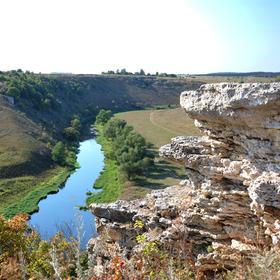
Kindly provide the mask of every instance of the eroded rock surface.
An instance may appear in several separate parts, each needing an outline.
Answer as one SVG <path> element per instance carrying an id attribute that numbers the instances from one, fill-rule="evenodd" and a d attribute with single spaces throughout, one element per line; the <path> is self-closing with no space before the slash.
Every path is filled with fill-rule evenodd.
<path id="1" fill-rule="evenodd" d="M 108 237 L 114 250 L 132 252 L 137 249 L 135 238 L 136 232 L 132 225 L 135 220 L 143 220 L 145 233 L 149 240 L 155 240 L 166 246 L 176 247 L 182 239 L 190 246 L 195 265 L 202 270 L 209 270 L 221 267 L 234 268 L 236 261 L 236 253 L 245 254 L 252 252 L 256 249 L 256 239 L 259 243 L 266 242 L 268 236 L 276 246 L 280 240 L 280 83 L 263 84 L 259 83 L 251 84 L 222 83 L 202 85 L 197 91 L 188 91 L 181 94 L 181 105 L 189 116 L 194 119 L 196 125 L 205 135 L 201 137 L 190 137 L 180 136 L 173 138 L 170 144 L 163 146 L 160 150 L 161 155 L 184 163 L 186 168 L 186 180 L 175 186 L 159 191 L 154 191 L 143 199 L 130 202 L 118 202 L 106 205 L 92 205 L 91 209 L 97 217 L 100 236 L 92 242 L 92 249 L 96 246 L 103 233 L 109 231 Z"/>

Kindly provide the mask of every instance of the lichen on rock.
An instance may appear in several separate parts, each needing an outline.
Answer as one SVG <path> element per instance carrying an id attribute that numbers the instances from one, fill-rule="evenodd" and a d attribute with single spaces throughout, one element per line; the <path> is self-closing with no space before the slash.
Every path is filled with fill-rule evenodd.
<path id="1" fill-rule="evenodd" d="M 221 83 L 202 85 L 198 90 L 182 92 L 180 101 L 181 105 L 194 121 L 196 126 L 205 134 L 201 137 L 191 137 L 179 136 L 172 139 L 170 144 L 161 147 L 160 154 L 170 159 L 183 162 L 186 168 L 186 179 L 177 186 L 151 192 L 145 198 L 131 202 L 119 202 L 103 205 L 91 204 L 92 213 L 96 215 L 99 235 L 92 243 L 92 251 L 105 231 L 110 232 L 108 241 L 112 248 L 132 253 L 138 247 L 134 241 L 136 234 L 133 224 L 138 219 L 142 221 L 145 227 L 145 234 L 149 240 L 155 240 L 167 246 L 175 246 L 182 238 L 190 245 L 195 264 L 201 271 L 212 270 L 222 267 L 232 269 L 236 264 L 236 254 L 250 254 L 256 249 L 256 239 L 259 243 L 266 242 L 268 237 L 275 246 L 280 240 L 280 83 L 255 83 L 251 84 Z M 103 251 L 101 255 L 106 256 L 107 252 Z"/>

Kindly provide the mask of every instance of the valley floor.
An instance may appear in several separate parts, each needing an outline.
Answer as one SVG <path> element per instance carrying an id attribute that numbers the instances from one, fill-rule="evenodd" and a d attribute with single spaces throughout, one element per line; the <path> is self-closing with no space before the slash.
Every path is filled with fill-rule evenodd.
<path id="1" fill-rule="evenodd" d="M 90 202 L 110 202 L 118 198 L 126 200 L 136 199 L 142 197 L 153 189 L 159 189 L 176 184 L 181 180 L 185 178 L 184 166 L 178 163 L 166 160 L 158 156 L 158 149 L 163 145 L 169 143 L 171 138 L 180 135 L 199 135 L 199 132 L 194 125 L 192 120 L 188 118 L 182 109 L 176 108 L 177 109 L 145 110 L 133 111 L 115 114 L 115 117 L 127 121 L 128 124 L 134 127 L 135 131 L 143 136 L 146 140 L 152 144 L 152 149 L 155 156 L 155 165 L 149 167 L 145 175 L 137 176 L 135 180 L 131 181 L 127 181 L 120 176 L 116 171 L 117 167 L 110 161 L 106 161 L 106 168 L 97 181 L 95 185 L 102 186 L 105 191 L 98 194 L 94 199 L 90 199 Z M 108 144 L 105 139 L 100 138 L 101 143 L 106 150 Z"/>
<path id="2" fill-rule="evenodd" d="M 179 108 L 174 109 L 148 110 L 134 111 L 116 114 L 116 118 L 124 119 L 130 125 L 149 142 L 153 144 L 153 150 L 155 154 L 155 165 L 150 168 L 147 173 L 147 176 L 139 176 L 138 179 L 133 182 L 126 182 L 122 193 L 121 194 L 120 198 L 129 200 L 140 197 L 147 193 L 152 189 L 158 189 L 177 184 L 181 180 L 185 179 L 185 175 L 184 166 L 178 163 L 166 160 L 158 156 L 158 151 L 161 146 L 170 142 L 170 139 L 179 135 L 199 135 L 199 130 L 194 125 L 192 120 L 188 118 L 183 109 Z"/>

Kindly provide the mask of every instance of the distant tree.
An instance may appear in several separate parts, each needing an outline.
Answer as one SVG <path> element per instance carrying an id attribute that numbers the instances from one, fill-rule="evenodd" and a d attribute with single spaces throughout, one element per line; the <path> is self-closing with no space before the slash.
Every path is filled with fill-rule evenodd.
<path id="1" fill-rule="evenodd" d="M 71 151 L 67 151 L 65 159 L 65 163 L 67 166 L 72 168 L 75 167 L 76 161 L 76 156 L 75 152 Z"/>
<path id="2" fill-rule="evenodd" d="M 104 133 L 105 137 L 112 139 L 117 137 L 119 134 L 119 137 L 122 133 L 123 136 L 123 132 L 121 133 L 121 132 L 127 124 L 126 121 L 115 118 L 116 119 L 113 119 L 109 120 L 104 128 Z"/>
<path id="3" fill-rule="evenodd" d="M 74 117 L 71 122 L 71 127 L 75 128 L 76 130 L 80 131 L 81 127 L 81 122 L 79 117 L 78 116 L 74 116 Z"/>
<path id="4" fill-rule="evenodd" d="M 66 150 L 64 144 L 60 141 L 53 147 L 52 152 L 52 160 L 61 165 L 64 165 L 65 163 Z"/>
<path id="5" fill-rule="evenodd" d="M 144 76 L 145 74 L 144 70 L 142 68 L 139 73 L 139 74 Z"/>
<path id="6" fill-rule="evenodd" d="M 111 111 L 112 110 L 107 110 L 101 109 L 96 117 L 96 124 L 102 124 L 102 125 L 109 121 L 113 115 Z"/>
<path id="7" fill-rule="evenodd" d="M 60 141 L 56 143 L 52 150 L 52 159 L 57 163 L 62 166 L 66 166 L 71 168 L 75 167 L 76 161 L 76 154 L 73 150 L 73 147 L 68 147 L 62 142 Z"/>
<path id="8" fill-rule="evenodd" d="M 122 70 L 121 68 L 120 74 L 123 75 L 127 75 L 128 74 L 125 68 L 123 68 Z"/>
<path id="9" fill-rule="evenodd" d="M 112 70 L 108 70 L 107 72 L 102 72 L 102 74 L 107 74 L 112 75 L 116 73 Z"/>
<path id="10" fill-rule="evenodd" d="M 70 141 L 78 141 L 80 136 L 80 132 L 76 129 L 73 127 L 68 127 L 63 130 L 63 134 L 66 139 Z"/>
<path id="11" fill-rule="evenodd" d="M 175 74 L 161 73 L 159 75 L 157 71 L 157 76 L 162 77 L 174 77 L 174 78 L 178 76 Z"/>

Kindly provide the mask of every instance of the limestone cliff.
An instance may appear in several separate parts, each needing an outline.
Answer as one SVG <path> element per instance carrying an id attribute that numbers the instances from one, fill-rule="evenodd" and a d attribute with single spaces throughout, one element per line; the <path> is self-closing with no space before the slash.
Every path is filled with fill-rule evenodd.
<path id="1" fill-rule="evenodd" d="M 171 143 L 160 148 L 160 154 L 171 159 L 184 162 L 186 169 L 186 180 L 177 185 L 164 190 L 154 191 L 143 199 L 130 202 L 119 201 L 111 204 L 100 204 L 91 206 L 92 211 L 97 218 L 99 237 L 89 243 L 90 250 L 96 250 L 104 232 L 108 235 L 107 243 L 109 250 L 100 253 L 100 260 L 117 251 L 130 253 L 137 249 L 135 238 L 136 232 L 132 225 L 135 220 L 143 220 L 145 234 L 149 240 L 156 240 L 167 247 L 178 248 L 182 239 L 185 243 L 185 253 L 190 255 L 194 263 L 201 271 L 212 270 L 220 267 L 234 268 L 237 256 L 254 252 L 256 246 L 269 241 L 276 246 L 280 240 L 280 102 L 280 83 L 250 84 L 223 83 L 202 85 L 198 90 L 182 92 L 180 101 L 181 105 L 189 116 L 194 119 L 196 125 L 205 135 L 201 137 L 188 137 L 180 136 L 172 139 Z"/>

